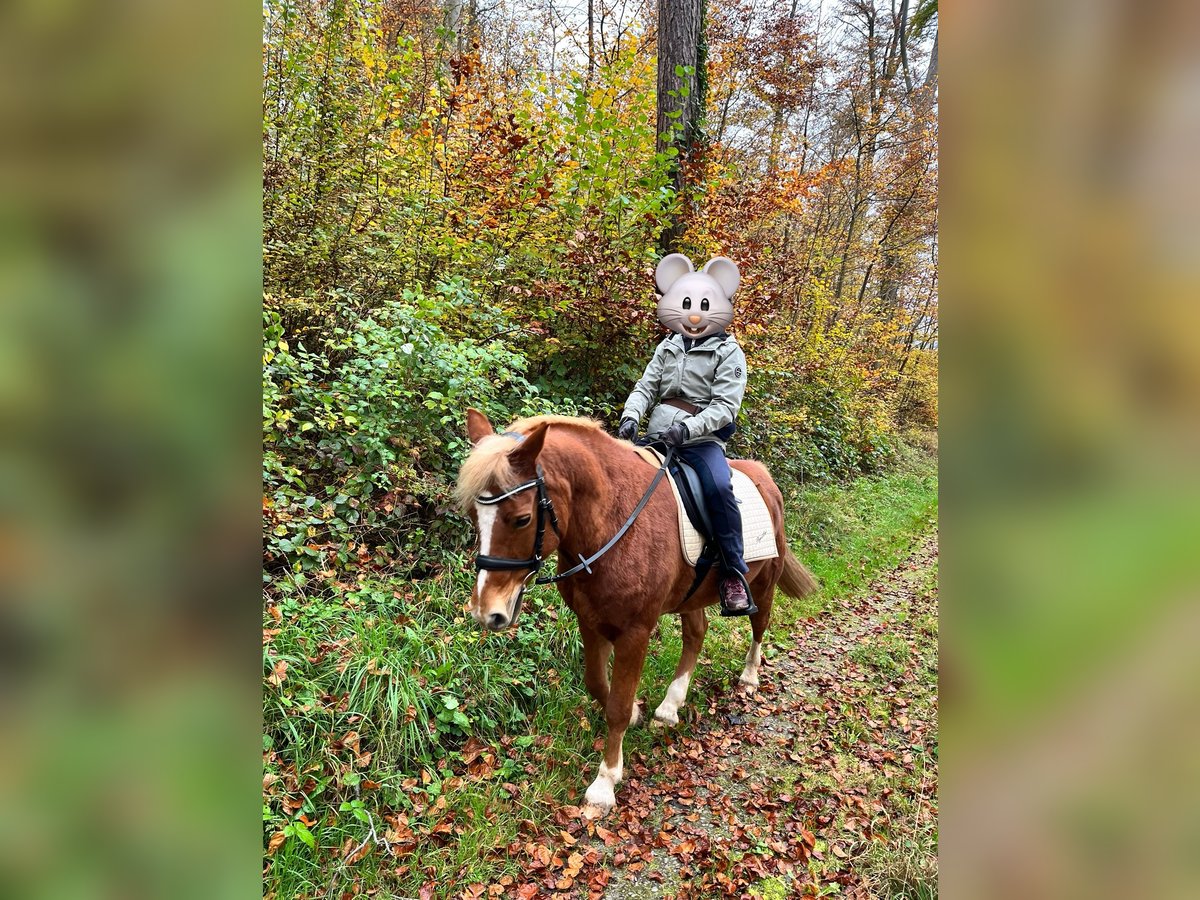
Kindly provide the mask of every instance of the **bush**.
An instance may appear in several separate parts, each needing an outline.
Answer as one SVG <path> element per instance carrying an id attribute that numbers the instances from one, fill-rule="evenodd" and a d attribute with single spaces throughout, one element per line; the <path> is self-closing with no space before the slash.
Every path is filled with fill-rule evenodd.
<path id="1" fill-rule="evenodd" d="M 447 549 L 462 545 L 466 537 L 463 520 L 449 512 L 453 476 L 468 448 L 462 424 L 464 408 L 472 404 L 499 421 L 507 421 L 509 408 L 526 414 L 568 405 L 547 403 L 525 377 L 526 359 L 497 340 L 453 339 L 444 330 L 445 321 L 467 320 L 476 333 L 494 333 L 497 323 L 492 315 L 481 312 L 459 285 L 442 285 L 435 300 L 409 290 L 399 300 L 374 307 L 368 315 L 355 321 L 353 308 L 343 303 L 335 317 L 354 325 L 333 325 L 318 351 L 287 343 L 278 313 L 266 312 L 264 334 L 264 463 L 265 551 L 267 563 L 308 571 L 354 565 L 377 553 L 389 558 L 400 550 L 414 556 L 433 539 Z"/>

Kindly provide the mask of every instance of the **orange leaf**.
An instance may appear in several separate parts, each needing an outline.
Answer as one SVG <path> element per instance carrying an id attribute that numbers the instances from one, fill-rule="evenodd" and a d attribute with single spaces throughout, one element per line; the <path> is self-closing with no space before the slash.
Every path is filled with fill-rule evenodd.
<path id="1" fill-rule="evenodd" d="M 278 660 L 275 664 L 273 670 L 273 674 L 267 678 L 268 682 L 278 687 L 280 687 L 286 678 L 286 672 L 288 668 L 288 664 L 286 660 Z"/>

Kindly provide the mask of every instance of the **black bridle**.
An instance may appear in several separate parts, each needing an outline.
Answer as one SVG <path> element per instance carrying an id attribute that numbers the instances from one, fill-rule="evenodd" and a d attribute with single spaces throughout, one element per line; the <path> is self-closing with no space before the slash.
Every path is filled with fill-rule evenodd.
<path id="1" fill-rule="evenodd" d="M 544 474 L 539 464 L 536 468 L 536 477 L 499 495 L 478 497 L 476 502 L 485 505 L 494 505 L 528 490 L 537 489 L 536 513 L 537 528 L 532 555 L 525 559 L 516 559 L 479 554 L 476 559 L 476 570 L 498 571 L 531 570 L 525 581 L 533 576 L 535 584 L 549 584 L 561 581 L 583 571 L 592 574 L 591 566 L 613 547 L 628 530 L 642 511 L 665 474 L 674 453 L 674 448 L 670 448 L 648 489 L 618 532 L 602 547 L 588 558 L 579 557 L 580 562 L 565 572 L 550 576 L 537 576 L 545 561 L 541 554 L 545 535 L 545 525 L 548 520 L 561 545 L 562 537 L 552 501 L 546 488 Z"/>

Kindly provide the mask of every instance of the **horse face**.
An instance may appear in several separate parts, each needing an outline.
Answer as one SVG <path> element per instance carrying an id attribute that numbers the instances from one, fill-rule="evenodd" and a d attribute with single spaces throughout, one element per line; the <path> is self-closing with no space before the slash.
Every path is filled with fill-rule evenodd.
<path id="1" fill-rule="evenodd" d="M 472 514 L 480 539 L 479 554 L 511 559 L 527 560 L 533 553 L 536 531 L 536 491 L 530 490 L 494 505 L 475 504 Z M 515 625 L 519 609 L 518 602 L 530 573 L 528 569 L 497 571 L 480 569 L 467 609 L 477 623 L 493 631 L 500 631 Z"/>
<path id="2" fill-rule="evenodd" d="M 538 424 L 523 435 L 496 435 L 485 415 L 470 408 L 467 412 L 468 435 L 475 448 L 460 472 L 460 495 L 480 535 L 480 555 L 524 561 L 532 556 L 537 532 L 537 492 L 531 488 L 494 504 L 478 503 L 479 496 L 498 496 L 536 476 L 538 458 L 545 440 L 547 423 Z M 466 609 L 480 625 L 494 631 L 500 631 L 515 624 L 521 594 L 531 573 L 531 569 L 495 570 L 480 569 Z M 553 553 L 553 535 L 546 535 L 542 554 Z"/>

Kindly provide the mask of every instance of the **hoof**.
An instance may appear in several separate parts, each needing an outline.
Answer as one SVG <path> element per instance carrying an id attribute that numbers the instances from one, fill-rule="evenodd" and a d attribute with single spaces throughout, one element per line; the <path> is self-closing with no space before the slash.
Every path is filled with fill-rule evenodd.
<path id="1" fill-rule="evenodd" d="M 582 809 L 581 814 L 583 819 L 587 821 L 591 821 L 602 818 L 610 812 L 612 807 L 604 807 L 595 805 L 588 803 Z"/>
<path id="2" fill-rule="evenodd" d="M 583 816 L 588 819 L 594 819 L 606 814 L 615 806 L 615 797 L 612 781 L 601 776 L 591 785 L 586 793 L 586 803 L 583 809 Z"/>
<path id="3" fill-rule="evenodd" d="M 672 728 L 678 725 L 679 721 L 678 713 L 673 712 L 665 713 L 660 710 L 656 712 L 650 726 L 656 728 Z"/>
<path id="4" fill-rule="evenodd" d="M 642 717 L 639 702 L 635 699 L 632 709 L 630 721 L 628 727 L 636 727 L 640 722 Z"/>
<path id="5" fill-rule="evenodd" d="M 739 680 L 739 687 L 745 694 L 749 695 L 755 693 L 759 685 L 759 681 L 757 677 L 749 678 L 743 675 Z"/>

